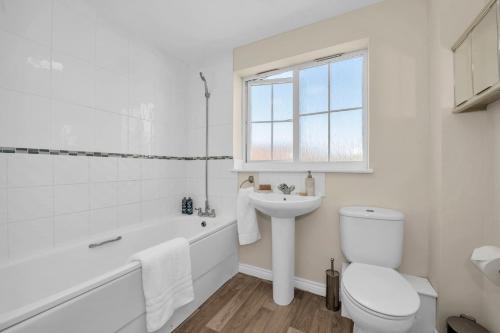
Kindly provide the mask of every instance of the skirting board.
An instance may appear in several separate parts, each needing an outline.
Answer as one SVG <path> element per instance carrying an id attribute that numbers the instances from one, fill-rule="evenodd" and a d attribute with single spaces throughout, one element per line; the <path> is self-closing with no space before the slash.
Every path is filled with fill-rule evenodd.
<path id="1" fill-rule="evenodd" d="M 297 289 L 303 290 L 317 295 L 324 296 L 326 295 L 326 285 L 324 284 L 309 280 L 294 276 L 294 284 Z M 256 277 L 262 279 L 272 281 L 272 271 L 255 266 L 241 263 L 239 265 L 239 272 Z"/>

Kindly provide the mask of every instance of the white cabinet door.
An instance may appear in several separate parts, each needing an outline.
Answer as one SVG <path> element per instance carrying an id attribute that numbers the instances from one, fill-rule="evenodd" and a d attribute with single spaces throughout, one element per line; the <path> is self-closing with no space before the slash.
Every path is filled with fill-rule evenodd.
<path id="1" fill-rule="evenodd" d="M 471 51 L 472 57 L 473 79 L 473 90 L 475 95 L 476 95 L 482 92 L 499 81 L 498 54 L 498 39 L 497 16 L 497 7 L 495 3 L 481 21 L 473 30 L 471 34 L 471 43 L 472 47 Z"/>
<path id="2" fill-rule="evenodd" d="M 454 64 L 455 86 L 455 105 L 457 106 L 467 101 L 473 96 L 472 77 L 471 47 L 471 39 L 469 35 L 459 47 L 455 50 L 454 57 Z"/>

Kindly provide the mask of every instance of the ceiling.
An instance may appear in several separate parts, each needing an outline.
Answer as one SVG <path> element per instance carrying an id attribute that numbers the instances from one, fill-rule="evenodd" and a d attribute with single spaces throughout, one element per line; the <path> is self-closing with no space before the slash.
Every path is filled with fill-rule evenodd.
<path id="1" fill-rule="evenodd" d="M 85 0 L 93 5 L 102 16 L 137 36 L 163 49 L 170 54 L 189 62 L 195 62 L 241 45 L 293 29 L 381 1 L 382 0 Z"/>

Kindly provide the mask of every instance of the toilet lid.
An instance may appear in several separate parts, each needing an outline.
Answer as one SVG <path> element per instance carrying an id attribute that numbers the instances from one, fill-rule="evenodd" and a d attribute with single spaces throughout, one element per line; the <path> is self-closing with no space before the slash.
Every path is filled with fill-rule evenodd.
<path id="1" fill-rule="evenodd" d="M 357 303 L 366 308 L 384 315 L 396 317 L 405 317 L 413 315 L 417 312 L 420 306 L 420 300 L 417 293 L 406 279 L 393 269 L 371 265 L 358 263 L 352 263 L 345 271 L 343 275 L 342 282 L 343 288 Z"/>

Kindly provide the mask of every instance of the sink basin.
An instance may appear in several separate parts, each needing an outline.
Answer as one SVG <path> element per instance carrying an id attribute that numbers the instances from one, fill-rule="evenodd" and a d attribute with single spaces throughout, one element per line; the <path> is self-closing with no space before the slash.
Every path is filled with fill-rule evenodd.
<path id="1" fill-rule="evenodd" d="M 272 217 L 281 218 L 293 218 L 313 211 L 319 207 L 321 202 L 321 197 L 317 196 L 306 196 L 286 195 L 275 193 L 259 193 L 255 192 L 250 194 L 250 198 L 257 209 L 262 212 Z"/>
<path id="2" fill-rule="evenodd" d="M 321 197 L 317 196 L 303 196 L 287 195 L 275 193 L 264 193 L 252 192 L 249 196 L 255 208 L 265 214 L 271 216 L 272 228 L 272 260 L 273 282 L 273 299 L 276 304 L 281 305 L 287 305 L 292 302 L 294 295 L 294 289 L 295 281 L 294 277 L 295 257 L 295 217 L 312 212 L 320 206 L 321 202 Z"/>

